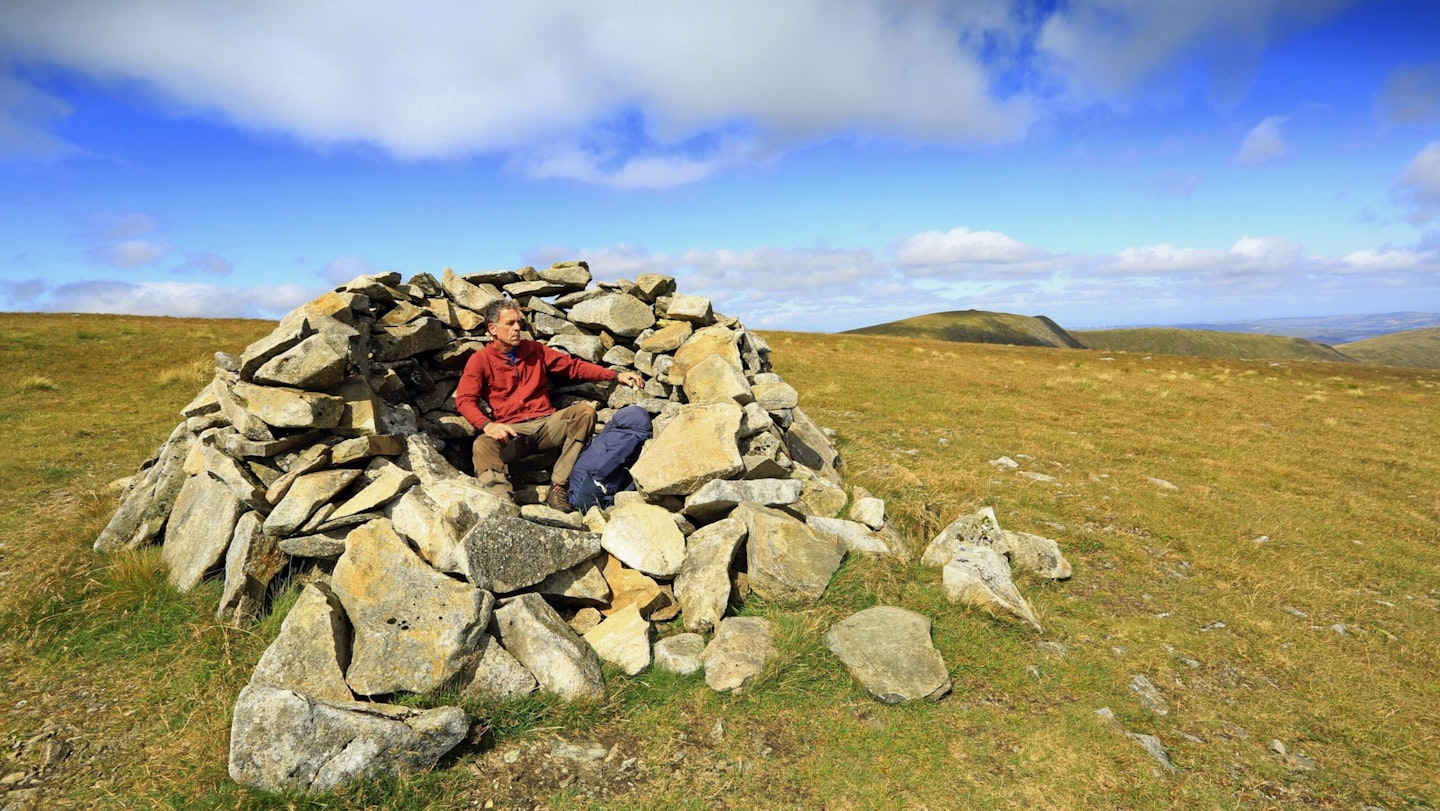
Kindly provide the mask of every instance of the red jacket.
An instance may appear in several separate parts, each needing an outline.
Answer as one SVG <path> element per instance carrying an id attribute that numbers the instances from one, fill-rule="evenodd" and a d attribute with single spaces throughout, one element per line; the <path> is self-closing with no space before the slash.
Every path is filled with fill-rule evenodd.
<path id="1" fill-rule="evenodd" d="M 522 340 L 517 346 L 515 363 L 500 352 L 498 344 L 493 342 L 471 354 L 456 390 L 457 409 L 477 430 L 493 420 L 480 409 L 479 402 L 482 397 L 489 405 L 495 422 L 514 423 L 548 415 L 556 411 L 549 398 L 547 372 L 580 381 L 607 381 L 616 379 L 616 371 L 574 357 L 534 341 Z"/>

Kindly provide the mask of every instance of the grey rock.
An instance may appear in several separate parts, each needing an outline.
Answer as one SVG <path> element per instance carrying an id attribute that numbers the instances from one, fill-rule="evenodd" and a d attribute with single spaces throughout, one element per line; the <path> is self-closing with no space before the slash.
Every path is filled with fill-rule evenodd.
<path id="1" fill-rule="evenodd" d="M 670 319 L 691 322 L 703 325 L 714 322 L 714 315 L 711 302 L 707 297 L 695 295 L 675 294 L 671 298 L 666 310 L 666 317 Z"/>
<path id="2" fill-rule="evenodd" d="M 600 339 L 595 336 L 583 334 L 557 334 L 547 342 L 550 347 L 567 353 L 593 363 L 599 363 L 604 353 L 605 349 Z"/>
<path id="3" fill-rule="evenodd" d="M 831 626 L 825 637 L 826 645 L 844 663 L 851 674 L 873 697 L 882 702 L 892 704 L 920 699 L 937 700 L 950 691 L 951 685 L 944 659 L 930 641 L 931 621 L 921 614 L 890 606 L 878 606 L 855 613 Z"/>
<path id="4" fill-rule="evenodd" d="M 1133 676 L 1129 685 L 1132 692 L 1136 693 L 1142 705 L 1145 709 L 1158 715 L 1167 715 L 1169 711 L 1169 705 L 1160 691 L 1143 673 Z"/>
<path id="5" fill-rule="evenodd" d="M 347 537 L 347 549 L 335 566 L 332 584 L 354 626 L 353 658 L 347 673 L 347 682 L 358 695 L 370 696 L 404 690 L 426 694 L 444 685 L 462 669 L 490 619 L 493 599 L 490 593 L 453 579 L 434 570 L 409 549 L 387 520 L 379 519 L 356 529 Z"/>
<path id="6" fill-rule="evenodd" d="M 255 371 L 252 379 L 256 382 L 313 391 L 331 391 L 344 380 L 349 351 L 348 343 L 341 338 L 332 335 L 317 333 L 272 358 Z"/>
<path id="7" fill-rule="evenodd" d="M 796 510 L 808 516 L 835 517 L 843 510 L 848 500 L 844 489 L 828 479 L 808 471 L 803 467 L 798 469 L 792 474 L 804 481 L 801 496 L 795 506 Z"/>
<path id="8" fill-rule="evenodd" d="M 752 388 L 754 398 L 758 405 L 768 412 L 797 408 L 799 397 L 798 392 L 790 385 L 783 382 L 774 382 L 756 383 Z"/>
<path id="9" fill-rule="evenodd" d="M 244 505 L 252 509 L 269 509 L 269 504 L 266 499 L 266 490 L 248 467 L 242 463 L 217 449 L 209 440 L 210 436 L 203 436 L 198 446 L 201 453 L 205 472 L 225 484 Z"/>
<path id="10" fill-rule="evenodd" d="M 688 322 L 683 321 L 664 326 L 639 340 L 638 345 L 640 350 L 651 355 L 670 353 L 675 351 L 687 341 L 694 332 L 693 326 Z"/>
<path id="11" fill-rule="evenodd" d="M 738 349 L 735 334 L 728 329 L 720 326 L 713 326 L 695 331 L 675 353 L 673 365 L 667 373 L 672 382 L 683 383 L 686 375 L 691 368 L 710 357 L 719 356 L 739 372 L 743 372 L 743 365 Z"/>
<path id="12" fill-rule="evenodd" d="M 589 299 L 576 304 L 569 312 L 569 320 L 581 327 L 591 329 L 602 329 L 614 335 L 629 338 L 635 337 L 655 323 L 655 316 L 649 305 L 633 296 L 622 294 L 610 294 Z"/>
<path id="13" fill-rule="evenodd" d="M 718 355 L 712 355 L 691 367 L 685 377 L 683 385 L 687 400 L 692 403 L 734 402 L 742 406 L 755 400 L 750 387 L 743 374 Z"/>
<path id="14" fill-rule="evenodd" d="M 179 591 L 188 592 L 201 582 L 207 572 L 219 564 L 230 542 L 243 507 L 228 487 L 204 473 L 188 477 L 175 500 L 166 530 L 162 558 L 169 568 L 169 582 Z"/>
<path id="15" fill-rule="evenodd" d="M 244 406 L 245 410 L 261 420 L 267 425 L 278 428 L 332 428 L 339 424 L 344 408 L 344 401 L 337 396 L 282 387 L 261 386 L 238 382 L 231 390 L 235 398 Z M 254 439 L 266 439 L 262 437 L 250 437 Z"/>
<path id="16" fill-rule="evenodd" d="M 605 690 L 600 661 L 592 648 L 580 638 L 538 594 L 526 593 L 507 600 L 495 613 L 495 622 L 502 644 L 539 682 L 540 688 L 569 700 L 597 700 L 605 698 Z"/>
<path id="17" fill-rule="evenodd" d="M 858 522 L 820 516 L 807 516 L 805 522 L 818 533 L 833 538 L 843 546 L 846 551 L 896 559 L 902 561 L 909 561 L 910 555 L 898 533 L 872 530 L 866 525 Z"/>
<path id="18" fill-rule="evenodd" d="M 393 327 L 381 327 L 374 337 L 374 359 L 383 362 L 392 362 L 442 348 L 450 342 L 451 336 L 443 322 L 435 318 L 424 318 L 417 321 Z"/>
<path id="19" fill-rule="evenodd" d="M 516 299 L 539 296 L 550 296 L 566 292 L 569 288 L 563 284 L 538 279 L 515 282 L 504 286 L 503 290 Z"/>
<path id="20" fill-rule="evenodd" d="M 592 276 L 587 264 L 583 262 L 568 261 L 556 263 L 549 268 L 539 271 L 539 279 L 562 285 L 568 290 L 582 290 L 590 283 Z"/>
<path id="21" fill-rule="evenodd" d="M 652 656 L 654 666 L 660 670 L 681 675 L 689 675 L 698 671 L 702 666 L 701 656 L 706 645 L 704 637 L 697 633 L 682 633 L 659 640 L 654 644 Z"/>
<path id="22" fill-rule="evenodd" d="M 366 473 L 374 473 L 373 478 L 360 491 L 340 505 L 329 519 L 333 520 L 370 511 L 396 498 L 419 481 L 416 475 L 387 460 L 380 459 L 378 464 L 372 463 L 367 469 Z"/>
<path id="23" fill-rule="evenodd" d="M 611 589 L 605 578 L 598 559 L 590 559 L 549 576 L 533 587 L 534 591 L 543 595 L 560 599 L 568 602 L 601 606 L 607 605 L 611 597 Z"/>
<path id="24" fill-rule="evenodd" d="M 1043 578 L 1061 580 L 1071 578 L 1073 571 L 1071 565 L 1065 558 L 1054 540 L 1033 534 L 1006 530 L 1003 534 L 1012 566 L 1019 569 L 1032 572 Z"/>
<path id="25" fill-rule="evenodd" d="M 332 701 L 351 701 L 354 697 L 345 680 L 345 670 L 349 667 L 351 656 L 351 627 L 338 598 L 327 584 L 316 582 L 306 586 L 287 615 L 276 638 L 264 652 L 251 675 L 250 683 L 295 691 L 314 698 Z"/>
<path id="26" fill-rule="evenodd" d="M 379 774 L 400 774 L 428 770 L 446 753 L 461 742 L 469 730 L 470 718 L 457 707 L 422 710 L 377 703 L 322 701 L 293 691 L 252 684 L 242 689 L 234 710 L 230 739 L 229 774 L 239 785 L 268 792 L 321 792 L 333 790 L 353 780 Z"/>
<path id="27" fill-rule="evenodd" d="M 725 518 L 695 531 L 688 539 L 685 561 L 674 581 L 674 593 L 680 605 L 686 630 L 705 632 L 711 630 L 724 616 L 731 594 L 731 567 L 740 545 L 746 539 L 747 529 L 745 522 L 732 518 Z"/>
<path id="28" fill-rule="evenodd" d="M 792 460 L 817 472 L 830 481 L 838 485 L 842 482 L 839 472 L 840 461 L 838 453 L 830 439 L 809 417 L 803 409 L 797 407 L 791 410 L 793 421 L 784 434 L 785 443 Z"/>
<path id="29" fill-rule="evenodd" d="M 503 701 L 528 695 L 537 689 L 538 683 L 535 677 L 508 652 L 502 646 L 497 639 L 487 634 L 480 639 L 471 668 L 473 672 L 462 691 L 462 695 Z"/>
<path id="30" fill-rule="evenodd" d="M 942 571 L 942 587 L 947 599 L 955 603 L 970 605 L 1019 620 L 1039 632 L 1043 630 L 1030 605 L 1014 586 L 1009 565 L 1004 556 L 993 548 L 966 544 L 956 548 L 952 558 Z"/>
<path id="31" fill-rule="evenodd" d="M 270 359 L 292 348 L 315 332 L 309 323 L 302 320 L 297 323 L 279 325 L 266 336 L 250 344 L 240 357 L 237 371 L 241 378 L 247 380 Z"/>
<path id="32" fill-rule="evenodd" d="M 220 411 L 220 405 L 215 390 L 215 384 L 212 379 L 196 396 L 191 402 L 181 409 L 180 415 L 185 418 L 197 417 L 216 413 Z"/>
<path id="33" fill-rule="evenodd" d="M 717 627 L 714 637 L 702 653 L 706 682 L 713 690 L 738 694 L 750 687 L 765 665 L 776 653 L 770 621 L 760 617 L 731 617 L 721 621 Z"/>
<path id="34" fill-rule="evenodd" d="M 871 497 L 863 497 L 853 501 L 850 508 L 850 519 L 862 523 L 874 530 L 880 530 L 885 525 L 885 502 L 879 498 Z"/>
<path id="35" fill-rule="evenodd" d="M 491 515 L 514 517 L 519 513 L 516 506 L 485 491 L 473 477 L 430 478 L 429 482 L 424 481 L 430 473 L 416 471 L 422 482 L 385 507 L 385 511 L 397 530 L 414 544 L 418 552 L 438 570 L 469 576 L 470 559 L 463 542 L 465 535 L 484 518 Z"/>
<path id="36" fill-rule="evenodd" d="M 813 604 L 819 600 L 844 557 L 844 547 L 836 540 L 819 534 L 794 517 L 774 509 L 743 503 L 731 515 L 747 524 L 747 568 L 750 587 L 757 594 L 769 602 Z"/>
<path id="37" fill-rule="evenodd" d="M 182 422 L 172 432 L 124 495 L 118 508 L 93 544 L 94 551 L 103 552 L 121 548 L 132 549 L 152 542 L 164 527 L 176 499 L 187 477 L 183 466 L 194 438 Z"/>
<path id="38" fill-rule="evenodd" d="M 640 274 L 635 281 L 636 293 L 644 300 L 648 302 L 654 302 L 657 297 L 673 294 L 676 288 L 676 281 L 674 277 L 658 274 Z"/>
<path id="39" fill-rule="evenodd" d="M 603 365 L 629 367 L 634 365 L 635 354 L 634 350 L 618 344 L 606 351 L 600 361 Z"/>
<path id="40" fill-rule="evenodd" d="M 520 275 L 512 270 L 498 269 L 472 272 L 460 275 L 464 280 L 474 285 L 488 285 L 499 288 L 520 280 Z"/>
<path id="41" fill-rule="evenodd" d="M 257 511 L 250 511 L 241 516 L 235 527 L 226 555 L 225 568 L 225 582 L 216 614 L 217 618 L 238 627 L 246 627 L 257 619 L 263 607 L 265 596 L 273 579 L 288 564 L 288 556 L 279 547 L 276 539 L 264 533 L 262 516 Z"/>
<path id="42" fill-rule="evenodd" d="M 963 546 L 981 546 L 993 548 L 1002 554 L 1008 551 L 1005 532 L 1000 528 L 993 507 L 984 507 L 972 514 L 959 517 L 939 533 L 927 547 L 921 558 L 921 563 L 926 566 L 943 567 L 952 559 L 956 550 Z"/>
<path id="43" fill-rule="evenodd" d="M 281 551 L 296 557 L 328 559 L 336 559 L 345 552 L 345 540 L 349 532 L 349 527 L 310 535 L 283 538 L 278 541 L 278 546 Z"/>
<path id="44" fill-rule="evenodd" d="M 294 482 L 264 522 L 265 533 L 275 536 L 287 536 L 299 529 L 320 507 L 328 502 L 352 483 L 359 477 L 361 471 L 350 469 L 322 470 L 300 476 Z"/>
<path id="45" fill-rule="evenodd" d="M 374 434 L 360 436 L 345 440 L 332 447 L 331 463 L 337 466 L 375 456 L 384 456 L 391 457 L 399 455 L 405 448 L 405 441 L 403 437 L 393 435 Z"/>
<path id="46" fill-rule="evenodd" d="M 741 440 L 747 439 L 769 430 L 775 425 L 768 413 L 757 403 L 751 402 L 744 405 L 742 411 L 742 419 L 738 435 Z"/>
<path id="47" fill-rule="evenodd" d="M 247 409 L 244 401 L 236 395 L 235 387 L 238 383 L 218 371 L 212 385 L 222 412 L 233 428 L 244 438 L 253 442 L 270 442 L 276 438 L 269 425 L 258 416 Z"/>
<path id="48" fill-rule="evenodd" d="M 553 574 L 595 557 L 600 552 L 601 538 L 593 533 L 542 526 L 516 517 L 494 514 L 483 518 L 467 532 L 461 542 L 466 559 L 465 571 L 469 580 L 477 586 L 502 594 L 533 586 Z"/>
<path id="49" fill-rule="evenodd" d="M 650 504 L 631 504 L 615 507 L 609 515 L 606 527 L 600 538 L 600 546 L 629 567 L 658 578 L 672 578 L 679 572 L 686 556 L 686 540 L 669 512 L 661 507 Z"/>
<path id="50" fill-rule="evenodd" d="M 703 523 L 725 515 L 738 504 L 746 502 L 772 507 L 785 506 L 795 503 L 800 497 L 803 486 L 802 482 L 790 479 L 729 480 L 717 479 L 708 482 L 697 491 L 686 497 L 683 513 Z"/>
<path id="51" fill-rule="evenodd" d="M 449 296 L 460 306 L 480 314 L 490 302 L 502 297 L 489 277 L 479 278 L 473 274 L 463 279 L 447 267 L 442 274 L 441 285 Z"/>
<path id="52" fill-rule="evenodd" d="M 214 445 L 226 454 L 236 458 L 270 458 L 312 445 L 324 436 L 325 432 L 317 430 L 304 432 L 277 439 L 262 441 L 251 440 L 232 430 L 223 430 L 213 436 Z"/>
<path id="53" fill-rule="evenodd" d="M 577 530 L 585 528 L 583 516 L 576 511 L 562 512 L 543 504 L 532 504 L 520 506 L 520 516 L 529 521 L 546 526 Z"/>

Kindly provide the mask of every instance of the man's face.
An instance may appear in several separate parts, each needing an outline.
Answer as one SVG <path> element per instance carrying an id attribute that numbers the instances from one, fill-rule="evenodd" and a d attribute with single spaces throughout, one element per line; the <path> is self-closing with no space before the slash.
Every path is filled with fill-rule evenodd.
<path id="1" fill-rule="evenodd" d="M 517 309 L 505 309 L 500 311 L 497 321 L 487 326 L 487 330 L 501 348 L 508 351 L 519 344 L 521 337 L 521 316 Z"/>

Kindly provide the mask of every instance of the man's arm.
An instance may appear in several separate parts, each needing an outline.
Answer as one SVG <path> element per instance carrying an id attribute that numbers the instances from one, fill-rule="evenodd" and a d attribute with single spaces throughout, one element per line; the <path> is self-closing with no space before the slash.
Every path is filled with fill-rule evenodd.
<path id="1" fill-rule="evenodd" d="M 607 381 L 616 380 L 637 389 L 643 385 L 643 379 L 635 372 L 626 370 L 618 373 L 614 370 L 604 367 L 545 346 L 541 344 L 544 364 L 547 372 L 558 374 L 573 380 L 584 381 Z"/>

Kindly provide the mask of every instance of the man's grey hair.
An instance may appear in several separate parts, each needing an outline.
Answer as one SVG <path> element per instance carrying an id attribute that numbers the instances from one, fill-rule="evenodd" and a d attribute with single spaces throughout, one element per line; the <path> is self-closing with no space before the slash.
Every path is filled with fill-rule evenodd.
<path id="1" fill-rule="evenodd" d="M 506 310 L 513 310 L 520 313 L 520 308 L 518 304 L 515 300 L 506 298 L 500 298 L 492 301 L 487 304 L 483 312 L 484 325 L 488 326 L 497 322 L 502 312 Z"/>

